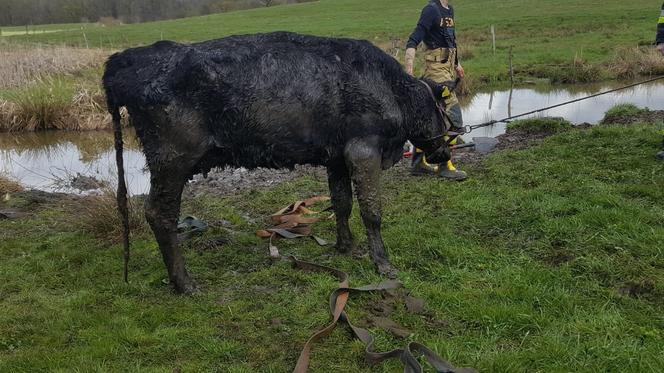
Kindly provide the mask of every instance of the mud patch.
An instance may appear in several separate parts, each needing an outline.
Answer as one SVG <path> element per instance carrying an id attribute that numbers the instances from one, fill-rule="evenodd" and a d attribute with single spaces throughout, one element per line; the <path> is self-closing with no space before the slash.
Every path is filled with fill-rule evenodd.
<path id="1" fill-rule="evenodd" d="M 644 297 L 647 298 L 655 294 L 656 289 L 655 282 L 650 279 L 644 279 L 639 281 L 629 281 L 622 287 L 618 291 L 619 295 L 635 298 L 640 298 Z"/>
<path id="2" fill-rule="evenodd" d="M 565 249 L 555 249 L 550 252 L 546 254 L 543 258 L 544 262 L 552 266 L 557 267 L 572 261 L 576 258 L 573 253 Z"/>
<path id="3" fill-rule="evenodd" d="M 387 331 L 396 337 L 404 339 L 407 338 L 413 334 L 413 332 L 406 328 L 398 324 L 392 320 L 388 318 L 382 317 L 372 317 L 367 320 L 368 326 L 372 326 L 381 328 Z"/>
<path id="4" fill-rule="evenodd" d="M 382 292 L 380 298 L 371 300 L 365 304 L 364 309 L 367 314 L 361 321 L 362 326 L 367 327 L 378 327 L 384 329 L 393 335 L 398 338 L 408 338 L 412 333 L 409 329 L 399 324 L 390 318 L 398 310 L 405 310 L 408 314 L 420 316 L 428 328 L 434 328 L 440 330 L 448 330 L 448 334 L 451 334 L 451 322 L 438 319 L 435 314 L 426 308 L 424 299 L 419 298 L 409 294 L 405 289 L 401 288 L 393 290 Z"/>
<path id="5" fill-rule="evenodd" d="M 84 191 L 95 190 L 110 186 L 108 182 L 101 181 L 94 177 L 83 175 L 79 173 L 73 176 L 69 182 L 69 187 L 82 192 Z"/>
<path id="6" fill-rule="evenodd" d="M 19 219 L 24 217 L 28 215 L 28 214 L 16 209 L 0 209 L 0 220 L 8 220 Z"/>
<path id="7" fill-rule="evenodd" d="M 294 170 L 282 169 L 275 169 L 259 168 L 251 170 L 243 168 L 225 168 L 212 170 L 206 178 L 201 175 L 196 175 L 192 181 L 185 187 L 185 195 L 188 197 L 198 197 L 206 194 L 223 195 L 237 194 L 248 190 L 270 188 L 302 176 L 309 176 L 319 179 L 326 180 L 326 172 L 324 167 L 317 167 L 306 165 L 301 166 L 296 166 Z"/>
<path id="8" fill-rule="evenodd" d="M 664 122 L 664 110 L 655 110 L 641 109 L 631 106 L 626 106 L 621 110 L 610 110 L 600 122 L 599 124 L 605 125 L 608 124 L 616 124 L 627 125 L 639 123 L 660 123 Z"/>

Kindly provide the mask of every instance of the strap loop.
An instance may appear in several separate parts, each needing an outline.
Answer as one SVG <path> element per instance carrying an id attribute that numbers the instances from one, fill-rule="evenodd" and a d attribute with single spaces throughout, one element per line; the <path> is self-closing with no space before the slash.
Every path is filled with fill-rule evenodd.
<path id="1" fill-rule="evenodd" d="M 374 339 L 368 330 L 353 325 L 344 309 L 348 301 L 349 293 L 383 291 L 397 289 L 403 285 L 398 281 L 390 280 L 375 284 L 367 285 L 356 288 L 349 287 L 349 277 L 347 273 L 333 268 L 309 262 L 299 260 L 293 256 L 288 256 L 295 268 L 328 273 L 336 277 L 340 282 L 338 288 L 333 291 L 330 296 L 330 311 L 332 315 L 332 322 L 324 328 L 313 334 L 305 344 L 299 357 L 293 373 L 307 373 L 312 345 L 316 341 L 329 335 L 340 321 L 346 323 L 356 337 L 365 344 L 365 359 L 372 364 L 378 363 L 390 359 L 399 359 L 404 365 L 403 373 L 423 373 L 422 367 L 417 359 L 421 355 L 439 373 L 478 373 L 473 368 L 457 368 L 439 356 L 434 352 L 422 344 L 415 342 L 410 342 L 403 348 L 382 352 L 375 351 L 373 347 Z"/>

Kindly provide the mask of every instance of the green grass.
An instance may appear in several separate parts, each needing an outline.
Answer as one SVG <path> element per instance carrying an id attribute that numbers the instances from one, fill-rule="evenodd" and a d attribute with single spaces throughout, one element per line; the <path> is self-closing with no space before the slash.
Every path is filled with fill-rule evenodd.
<path id="1" fill-rule="evenodd" d="M 659 7 L 651 1 L 639 0 L 628 2 L 618 0 L 590 1 L 563 0 L 554 2 L 515 0 L 465 0 L 456 2 L 457 26 L 463 55 L 473 56 L 462 61 L 465 65 L 469 78 L 477 81 L 492 82 L 508 79 L 508 48 L 514 46 L 514 64 L 517 72 L 525 77 L 543 77 L 558 81 L 584 81 L 604 79 L 619 76 L 609 69 L 599 69 L 592 67 L 598 64 L 613 64 L 623 53 L 616 48 L 653 44 Z M 425 0 L 323 0 L 316 2 L 249 10 L 184 19 L 114 27 L 84 25 L 76 30 L 7 38 L 13 41 L 84 45 L 107 48 L 121 48 L 150 43 L 162 39 L 190 42 L 216 38 L 228 35 L 285 30 L 327 36 L 339 36 L 369 39 L 389 50 L 391 46 L 390 40 L 398 38 L 402 47 L 416 23 Z M 493 24 L 497 31 L 497 52 L 493 54 L 489 29 Z"/>
<path id="2" fill-rule="evenodd" d="M 42 25 L 29 25 L 28 27 L 22 26 L 0 27 L 0 37 L 4 37 L 20 35 L 30 35 L 35 35 L 40 34 L 57 32 L 69 30 L 75 30 L 92 26 L 95 24 L 46 24 Z"/>
<path id="3" fill-rule="evenodd" d="M 16 110 L 9 115 L 16 119 L 0 123 L 0 131 L 31 131 L 66 127 L 67 123 L 62 123 L 62 118 L 72 105 L 72 98 L 74 91 L 74 86 L 67 80 L 56 77 L 41 79 L 36 83 L 10 91 L 0 92 L 0 98 L 5 98 L 16 105 Z"/>
<path id="4" fill-rule="evenodd" d="M 649 110 L 644 108 L 640 108 L 635 105 L 631 104 L 620 104 L 615 106 L 606 112 L 602 123 L 618 123 L 625 118 L 632 117 L 637 117 L 643 114 L 648 113 Z"/>
<path id="5" fill-rule="evenodd" d="M 565 131 L 548 138 L 534 148 L 496 153 L 471 170 L 471 180 L 454 184 L 430 178 L 411 178 L 394 169 L 384 176 L 384 241 L 407 289 L 424 300 L 435 322 L 410 314 L 398 306 L 392 319 L 416 332 L 412 338 L 425 343 L 459 366 L 473 366 L 483 372 L 659 372 L 664 370 L 664 274 L 663 267 L 664 165 L 653 158 L 660 141 L 655 124 Z M 209 197 L 186 201 L 183 213 L 211 221 L 213 229 L 186 249 L 187 263 L 204 291 L 196 297 L 175 296 L 163 282 L 165 272 L 154 240 L 149 236 L 134 237 L 129 286 L 121 282 L 121 250 L 75 230 L 70 222 L 78 217 L 72 207 L 44 206 L 26 220 L 0 222 L 0 371 L 161 371 L 290 372 L 307 337 L 328 322 L 327 299 L 336 282 L 326 275 L 298 272 L 285 263 L 271 264 L 267 257 L 267 244 L 252 233 L 266 226 L 266 216 L 296 199 L 326 192 L 326 181 L 306 176 L 272 189 L 252 191 L 230 198 Z M 362 344 L 351 340 L 347 331 L 338 330 L 313 349 L 312 372 L 400 372 L 396 362 L 369 368 L 362 360 Z M 309 240 L 279 241 L 280 251 L 349 271 L 353 286 L 378 281 L 369 259 L 339 256 Z M 360 323 L 378 295 L 351 296 L 351 317 Z M 380 350 L 403 345 L 385 332 L 374 328 Z M 326 221 L 315 226 L 316 233 L 333 242 L 334 224 Z M 366 241 L 355 207 L 351 226 L 362 244 Z M 206 243 L 218 235 L 232 242 L 215 248 Z M 230 232 L 213 223 L 222 219 L 234 223 Z M 17 196 L 4 204 L 19 207 L 25 203 Z"/>

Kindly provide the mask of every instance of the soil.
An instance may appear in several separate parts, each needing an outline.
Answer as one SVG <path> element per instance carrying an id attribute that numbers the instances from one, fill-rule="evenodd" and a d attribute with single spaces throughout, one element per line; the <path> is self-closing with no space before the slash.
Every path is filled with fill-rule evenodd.
<path id="1" fill-rule="evenodd" d="M 599 124 L 619 124 L 626 125 L 638 123 L 660 123 L 664 122 L 664 110 L 646 110 L 636 114 L 622 115 L 606 116 Z"/>
<path id="2" fill-rule="evenodd" d="M 194 198 L 205 194 L 226 195 L 237 194 L 248 190 L 269 188 L 301 176 L 310 176 L 319 180 L 326 180 L 327 176 L 325 168 L 306 165 L 301 165 L 292 170 L 259 168 L 252 170 L 242 168 L 236 169 L 230 168 L 214 169 L 205 178 L 201 175 L 196 175 L 185 188 L 185 197 Z M 492 152 L 505 149 L 524 149 L 535 144 L 554 133 L 528 133 L 516 131 L 497 136 L 498 144 Z M 464 148 L 454 152 L 452 160 L 462 166 L 478 164 L 489 153 L 485 154 L 474 151 L 473 148 Z M 407 170 L 410 166 L 410 159 L 404 159 L 395 165 L 390 173 L 390 177 L 400 175 L 410 177 Z M 581 124 L 575 128 L 587 128 L 591 124 Z"/>
<path id="3" fill-rule="evenodd" d="M 81 191 L 80 192 L 100 189 L 104 187 L 108 187 L 109 185 L 107 182 L 101 181 L 94 177 L 83 175 L 77 172 L 76 176 L 72 177 L 71 181 L 69 182 L 69 186 L 74 189 Z"/>
<path id="4" fill-rule="evenodd" d="M 203 175 L 196 175 L 193 180 L 189 182 L 185 189 L 185 197 L 195 197 L 206 194 L 227 195 L 240 193 L 247 190 L 269 188 L 302 176 L 310 176 L 317 179 L 326 180 L 326 171 L 324 167 L 317 167 L 306 165 L 301 166 L 296 166 L 293 170 L 283 169 L 275 169 L 259 168 L 251 170 L 243 168 L 235 169 L 231 168 L 217 169 L 212 170 L 205 178 Z"/>

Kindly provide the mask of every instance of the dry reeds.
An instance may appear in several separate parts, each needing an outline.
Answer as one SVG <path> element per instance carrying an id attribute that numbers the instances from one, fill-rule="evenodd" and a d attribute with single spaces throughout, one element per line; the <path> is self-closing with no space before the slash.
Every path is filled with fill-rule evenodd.
<path id="1" fill-rule="evenodd" d="M 0 88 L 12 88 L 21 86 L 32 81 L 36 78 L 57 74 L 65 74 L 89 68 L 101 66 L 111 52 L 103 49 L 88 49 L 58 46 L 42 46 L 36 47 L 32 46 L 0 44 Z"/>
<path id="2" fill-rule="evenodd" d="M 111 117 L 106 113 L 104 100 L 100 89 L 78 88 L 69 74 L 100 66 L 111 52 L 100 49 L 87 49 L 58 46 L 32 46 L 0 44 L 0 89 L 7 89 L 0 101 L 0 131 L 34 131 L 50 129 L 83 130 L 106 129 L 111 128 Z"/>
<path id="3" fill-rule="evenodd" d="M 54 128 L 60 128 L 64 127 L 63 120 L 71 105 L 72 87 L 60 79 L 48 78 L 36 84 L 29 85 L 22 89 L 11 91 L 7 96 L 12 105 L 3 105 L 6 109 L 12 110 L 1 116 L 10 118 L 9 123 L 0 123 L 2 127 L 9 131 L 23 130 L 24 131 L 33 131 Z"/>
<path id="4" fill-rule="evenodd" d="M 0 198 L 8 193 L 13 193 L 18 192 L 23 190 L 23 187 L 17 182 L 13 180 L 6 175 L 0 174 Z"/>
<path id="5" fill-rule="evenodd" d="M 115 192 L 109 187 L 104 187 L 100 195 L 94 196 L 87 196 L 84 203 L 75 203 L 70 206 L 71 212 L 70 216 L 74 217 L 73 224 L 83 231 L 91 234 L 101 239 L 114 241 L 120 239 L 122 232 L 122 225 L 118 211 Z M 142 200 L 137 197 L 132 197 L 130 201 L 129 217 L 130 229 L 134 234 L 146 232 L 148 227 L 144 214 L 144 210 Z"/>
<path id="6" fill-rule="evenodd" d="M 617 78 L 624 79 L 632 79 L 642 75 L 660 75 L 664 74 L 664 60 L 657 50 L 651 47 L 635 47 L 633 48 L 623 48 L 618 50 L 611 61 L 608 64 L 608 68 Z"/>
<path id="7" fill-rule="evenodd" d="M 51 78 L 45 78 L 34 84 L 6 94 L 7 100 L 0 99 L 0 131 L 11 132 L 25 132 L 54 129 L 65 130 L 87 130 L 110 129 L 112 125 L 111 117 L 106 110 L 104 97 L 101 93 L 82 88 L 75 90 L 73 85 L 61 79 Z M 123 116 L 127 116 L 123 109 Z"/>

